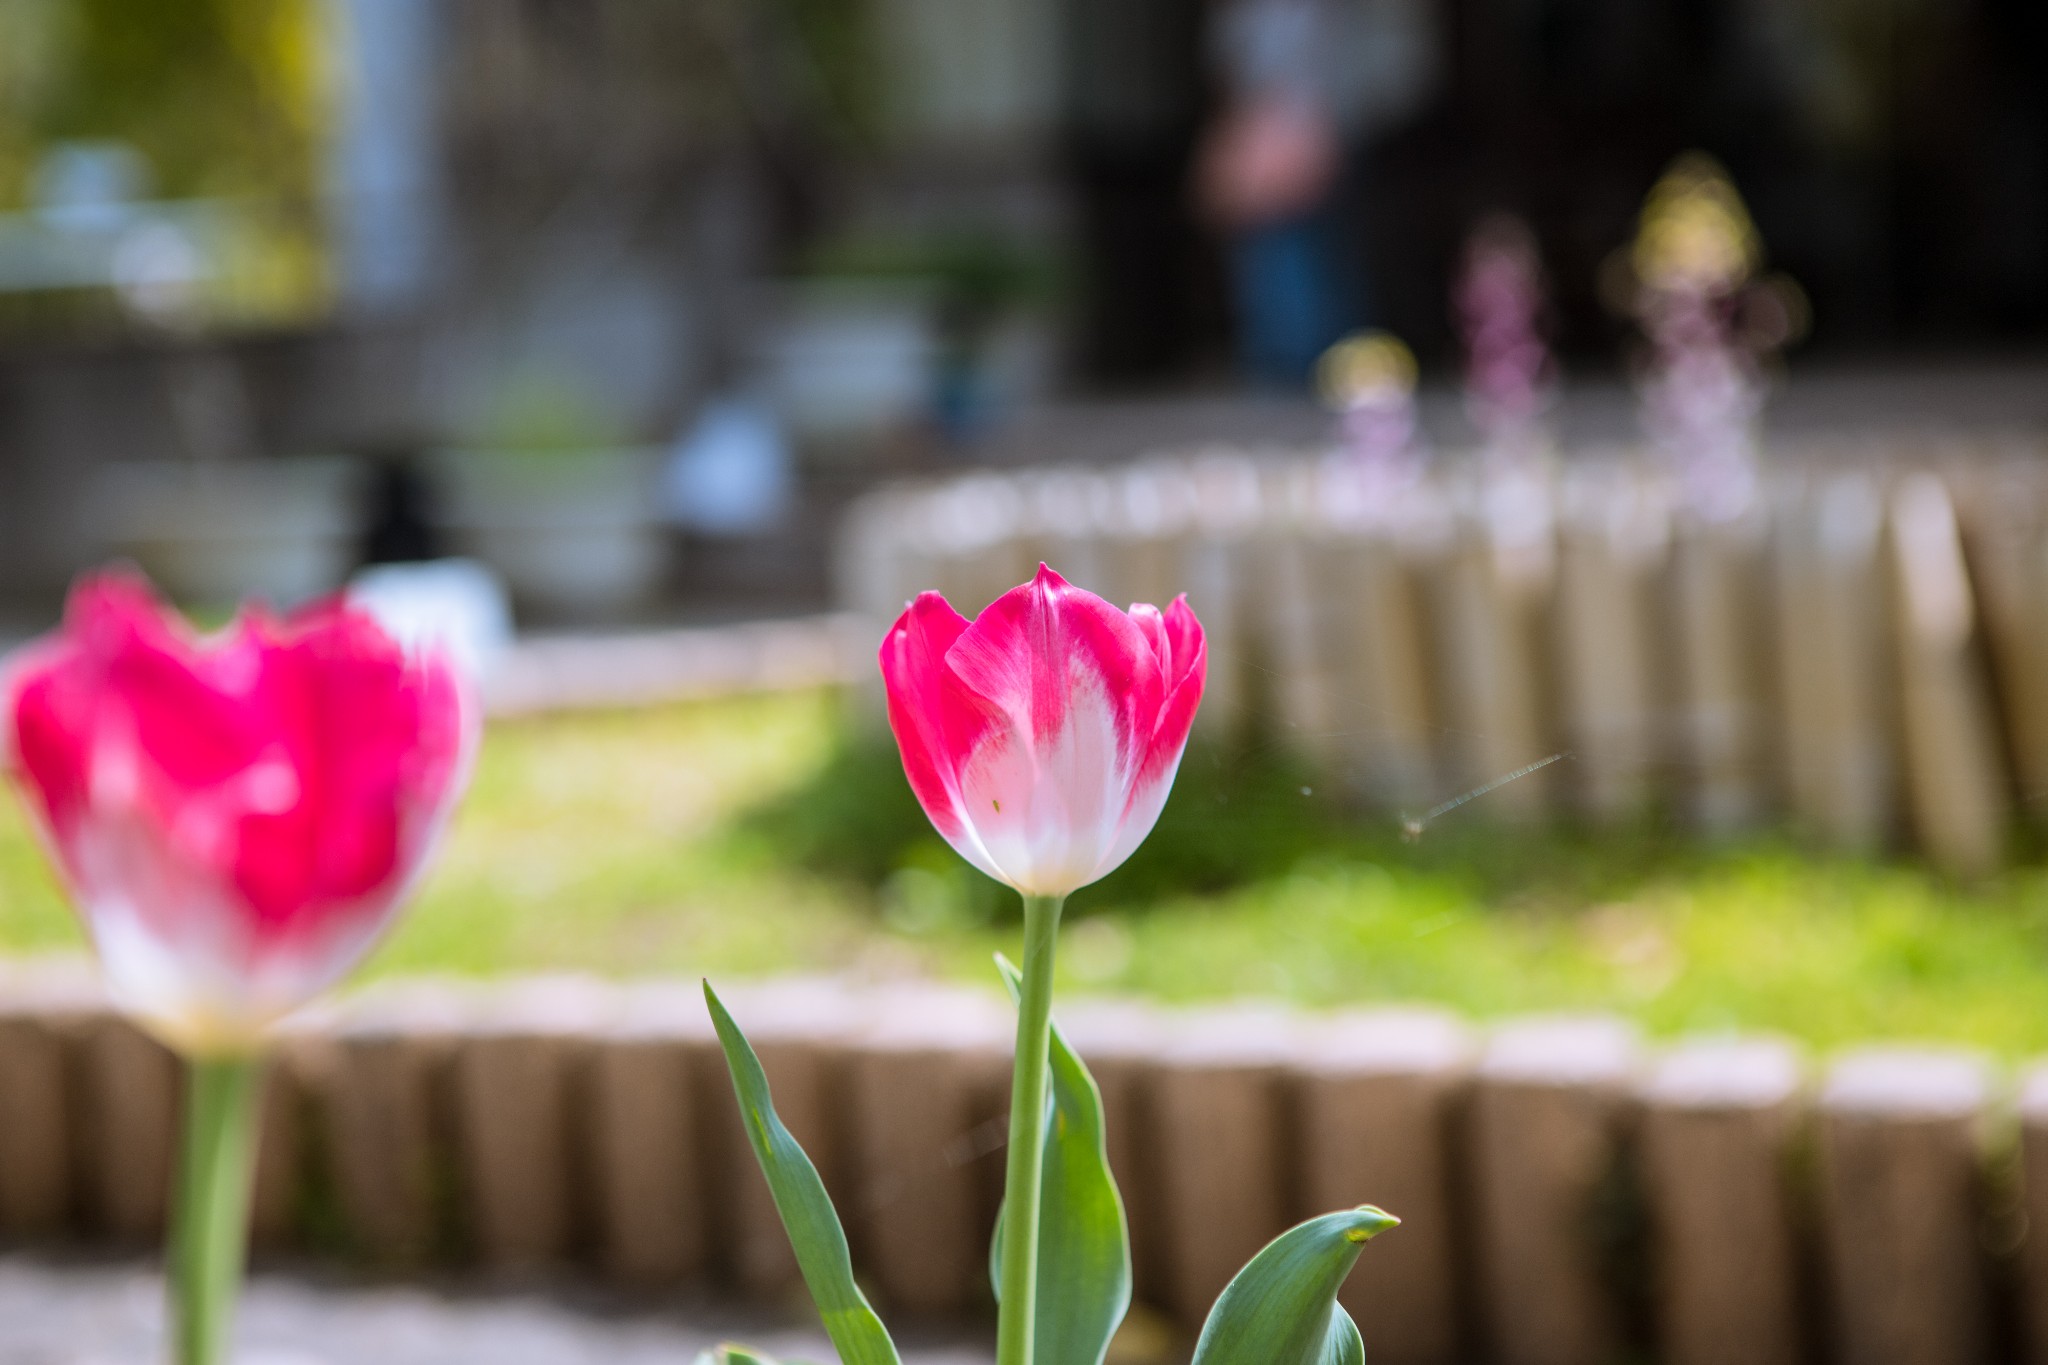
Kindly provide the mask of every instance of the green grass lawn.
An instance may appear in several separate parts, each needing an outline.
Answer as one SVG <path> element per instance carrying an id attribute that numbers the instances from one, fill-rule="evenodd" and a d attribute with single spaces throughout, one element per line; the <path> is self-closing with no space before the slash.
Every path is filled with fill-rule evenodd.
<path id="1" fill-rule="evenodd" d="M 1193 751 L 1157 834 L 1125 869 L 1075 897 L 1061 964 L 1066 987 L 1140 992 L 1175 1001 L 1256 994 L 1320 1005 L 1391 1000 L 1441 1002 L 1479 1016 L 1563 1008 L 1617 1009 L 1659 1034 L 1750 1028 L 1776 1029 L 1822 1045 L 1879 1037 L 1971 1041 L 2011 1054 L 2048 1050 L 2048 873 L 2029 866 L 1984 886 L 1961 888 L 1916 865 L 1824 859 L 1772 840 L 1711 847 L 1649 827 L 1617 836 L 1490 829 L 1477 802 L 1407 844 L 1391 819 L 1353 814 L 1273 756 Z M 851 737 L 835 697 L 803 695 L 499 724 L 488 735 L 474 788 L 413 913 L 372 961 L 374 973 L 557 970 L 748 975 L 795 968 L 990 979 L 989 952 L 1013 945 L 1010 896 L 966 869 L 924 825 L 886 747 Z M 0 946 L 15 952 L 75 946 L 80 939 L 11 800 L 0 807 Z"/>

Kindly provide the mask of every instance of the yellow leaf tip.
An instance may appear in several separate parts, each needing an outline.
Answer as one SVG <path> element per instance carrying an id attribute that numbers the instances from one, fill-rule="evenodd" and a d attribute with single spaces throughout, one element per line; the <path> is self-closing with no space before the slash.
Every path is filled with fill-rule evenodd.
<path id="1" fill-rule="evenodd" d="M 1352 1211 L 1353 1223 L 1344 1233 L 1348 1241 L 1362 1243 L 1391 1228 L 1399 1225 L 1399 1218 L 1373 1205 L 1363 1205 Z"/>

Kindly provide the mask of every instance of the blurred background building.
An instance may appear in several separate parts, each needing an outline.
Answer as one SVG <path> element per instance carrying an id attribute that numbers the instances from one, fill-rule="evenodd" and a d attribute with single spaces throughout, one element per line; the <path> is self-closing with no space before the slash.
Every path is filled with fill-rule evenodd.
<path id="1" fill-rule="evenodd" d="M 1771 266 L 1800 283 L 1813 323 L 1802 357 L 1847 363 L 2026 354 L 2048 329 L 2048 19 L 2020 0 L 1118 0 L 283 0 L 11 0 L 0 8 L 0 595 L 36 611 L 80 564 L 132 553 L 196 598 L 316 591 L 363 561 L 467 552 L 497 566 L 536 620 L 822 597 L 825 529 L 846 494 L 889 472 L 1039 454 L 1027 415 L 1087 395 L 1240 393 L 1267 281 L 1306 269 L 1314 293 L 1354 281 L 1340 322 L 1388 327 L 1414 344 L 1427 379 L 1456 368 L 1451 282 L 1472 223 L 1506 209 L 1530 224 L 1551 286 L 1550 332 L 1573 376 L 1619 374 L 1629 330 L 1612 286 L 1645 193 L 1676 154 L 1697 147 L 1718 156 L 1747 200 Z M 1259 98 L 1275 89 L 1330 103 L 1322 157 L 1341 204 L 1307 259 L 1267 249 L 1198 183 Z M 1298 80 L 1305 50 L 1330 68 Z"/>

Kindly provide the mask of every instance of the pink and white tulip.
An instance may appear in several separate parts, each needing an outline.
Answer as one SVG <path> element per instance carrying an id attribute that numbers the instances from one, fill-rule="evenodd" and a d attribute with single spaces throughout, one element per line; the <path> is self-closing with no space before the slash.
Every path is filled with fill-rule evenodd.
<path id="1" fill-rule="evenodd" d="M 1033 581 L 1007 592 L 970 623 L 935 592 L 925 592 L 909 605 L 881 646 L 890 720 L 911 786 L 940 835 L 978 869 L 1030 896 L 1062 896 L 1107 874 L 1127 859 L 1158 820 L 1181 759 L 1206 678 L 1206 649 L 1202 628 L 1182 596 L 1163 612 L 1142 603 L 1124 612 L 1042 566 Z"/>
<path id="2" fill-rule="evenodd" d="M 477 733 L 476 712 L 461 681 L 442 658 L 406 654 L 369 616 L 333 600 L 281 621 L 249 611 L 218 636 L 201 640 L 136 577 L 113 573 L 87 577 L 73 591 L 61 629 L 16 657 L 5 681 L 0 746 L 92 938 L 114 1000 L 175 1046 L 200 1056 L 252 1051 L 268 1025 L 344 976 L 387 928 L 464 785 Z"/>

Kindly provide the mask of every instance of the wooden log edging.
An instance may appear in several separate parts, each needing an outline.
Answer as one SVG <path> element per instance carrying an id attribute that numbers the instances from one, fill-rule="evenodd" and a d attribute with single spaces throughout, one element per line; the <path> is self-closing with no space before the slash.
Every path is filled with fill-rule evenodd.
<path id="1" fill-rule="evenodd" d="M 1990 1068 L 1982 1058 L 1957 1050 L 1872 1048 L 1838 1060 L 1820 1094 L 1822 1203 L 1834 1339 L 1843 1365 L 1966 1365 L 1986 1358 L 1990 1347 L 1990 1302 L 1980 1241 L 1981 1153 L 1992 1090 Z"/>
<path id="2" fill-rule="evenodd" d="M 1172 1011 L 1126 1000 L 1064 1004 L 1075 1047 L 1096 1061 L 1133 1231 L 1138 1298 L 1191 1332 L 1235 1266 L 1289 1222 L 1367 1199 L 1391 1206 L 1408 1225 L 1373 1247 L 1344 1294 L 1375 1358 L 1400 1365 L 1582 1365 L 1647 1354 L 1675 1365 L 1984 1365 L 2048 1353 L 2048 1063 L 2014 1089 L 1985 1059 L 1961 1050 L 1862 1049 L 1812 1067 L 1782 1040 L 1728 1037 L 1646 1047 L 1622 1021 L 1598 1016 L 1516 1020 L 1480 1030 L 1442 1012 L 1402 1007 L 1312 1015 L 1259 1004 Z M 378 986 L 296 1022 L 282 1042 L 256 1216 L 263 1248 L 321 1252 L 389 1266 L 576 1267 L 659 1293 L 700 1285 L 787 1301 L 797 1284 L 750 1155 L 696 983 L 545 978 L 484 986 L 424 981 Z M 756 1042 L 780 1105 L 839 1199 L 857 1259 L 884 1310 L 906 1319 L 987 1311 L 986 1257 L 999 1193 L 1008 1011 L 998 996 L 952 987 L 809 979 L 734 985 L 728 1003 Z M 139 1240 L 157 1234 L 176 1095 L 168 1056 L 113 1014 L 74 965 L 0 965 L 0 1235 L 13 1245 Z M 2024 1229 L 2015 1247 L 1985 1232 L 2003 1155 L 1986 1138 L 2016 1117 Z M 2017 1333 L 1999 1307 L 2016 1293 Z"/>
<path id="3" fill-rule="evenodd" d="M 1658 1348 L 1666 1365 L 1797 1365 L 1808 1355 L 1801 1306 L 1807 1282 L 1800 1252 L 1800 1217 L 1793 1185 L 1793 1156 L 1801 1134 L 1802 1080 L 1797 1052 L 1781 1040 L 1759 1037 L 1707 1040 L 1673 1047 L 1653 1066 L 1642 1092 L 1642 1139 L 1645 1194 L 1657 1248 Z"/>

